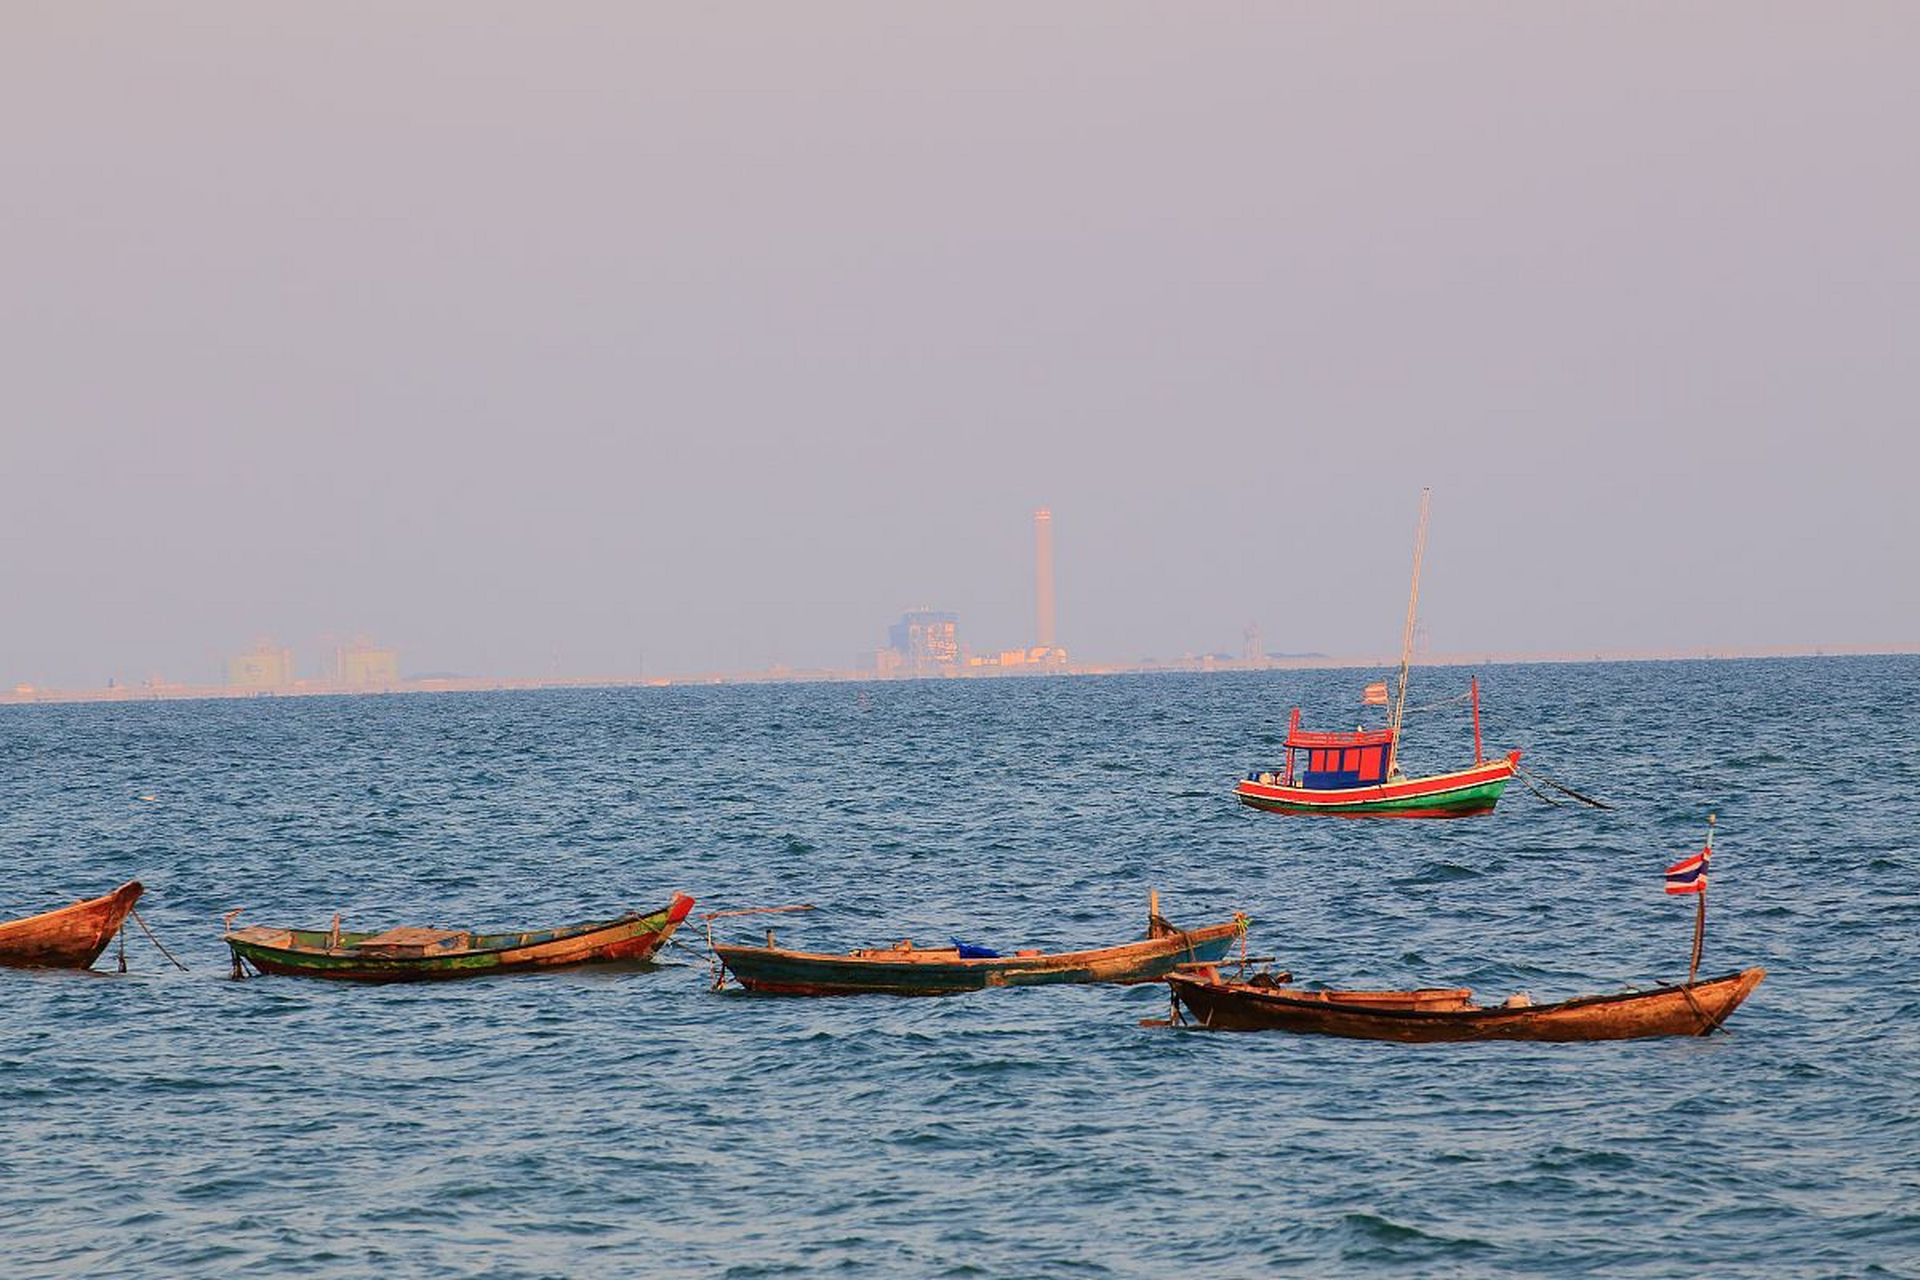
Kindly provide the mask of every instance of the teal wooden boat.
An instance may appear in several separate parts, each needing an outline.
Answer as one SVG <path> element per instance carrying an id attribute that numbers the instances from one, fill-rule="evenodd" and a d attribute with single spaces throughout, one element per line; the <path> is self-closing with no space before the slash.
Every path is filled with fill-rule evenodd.
<path id="1" fill-rule="evenodd" d="M 886 948 L 858 950 L 843 954 L 804 952 L 771 945 L 759 946 L 712 945 L 723 968 L 747 991 L 767 994 L 817 996 L 877 993 L 920 996 L 953 994 L 996 987 L 1067 983 L 1140 983 L 1160 980 L 1184 963 L 1222 961 L 1246 932 L 1249 920 L 1239 913 L 1228 922 L 1191 930 L 1178 929 L 1152 910 L 1147 937 L 1138 941 L 1092 949 L 1055 953 L 1025 950 L 1006 955 L 971 946 L 917 947 L 908 939 Z"/>
<path id="2" fill-rule="evenodd" d="M 296 930 L 255 926 L 229 931 L 222 936 L 233 954 L 233 977 L 244 977 L 248 968 L 263 974 L 368 982 L 429 981 L 647 959 L 666 941 L 690 912 L 695 899 L 677 893 L 668 907 L 648 914 L 632 913 L 612 919 L 582 922 L 549 929 L 485 934 L 463 930 L 402 927 L 378 933 L 341 932 L 336 921 L 330 930 Z"/>

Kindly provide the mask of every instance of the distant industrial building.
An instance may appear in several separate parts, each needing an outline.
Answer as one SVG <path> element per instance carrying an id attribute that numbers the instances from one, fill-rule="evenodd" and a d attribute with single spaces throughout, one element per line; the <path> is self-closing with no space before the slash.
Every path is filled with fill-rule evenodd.
<path id="1" fill-rule="evenodd" d="M 1004 650 L 993 654 L 967 658 L 967 665 L 972 668 L 1025 669 L 1037 672 L 1064 667 L 1067 659 L 1066 651 L 1058 647 L 1034 646 L 1027 649 Z"/>
<path id="2" fill-rule="evenodd" d="M 957 632 L 957 615 L 949 611 L 917 610 L 904 613 L 899 622 L 889 628 L 887 646 L 876 654 L 876 668 L 882 674 L 904 674 L 929 672 L 958 666 L 961 655 Z"/>
<path id="3" fill-rule="evenodd" d="M 392 687 L 399 683 L 398 659 L 396 650 L 363 643 L 337 650 L 337 682 L 344 687 L 358 689 Z"/>
<path id="4" fill-rule="evenodd" d="M 227 684 L 234 688 L 265 691 L 290 687 L 294 682 L 292 650 L 263 640 L 250 652 L 229 659 L 227 665 Z"/>
<path id="5" fill-rule="evenodd" d="M 1068 652 L 1057 643 L 1056 626 L 1052 516 L 1048 508 L 1033 511 L 1034 547 L 1033 601 L 1036 644 L 978 654 L 966 652 L 959 641 L 956 613 L 923 609 L 906 612 L 889 630 L 887 646 L 873 653 L 872 669 L 879 675 L 907 676 L 945 674 L 988 675 L 1010 670 L 1043 675 L 1067 669 Z M 868 666 L 863 656 L 859 665 Z"/>

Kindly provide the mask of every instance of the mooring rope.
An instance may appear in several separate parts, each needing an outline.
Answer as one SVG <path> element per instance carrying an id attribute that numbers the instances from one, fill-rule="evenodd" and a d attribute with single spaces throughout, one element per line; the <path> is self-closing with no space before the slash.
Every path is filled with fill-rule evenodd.
<path id="1" fill-rule="evenodd" d="M 724 989 L 726 982 L 726 972 L 724 964 L 714 946 L 712 922 L 716 919 L 756 915 L 814 911 L 816 907 L 811 902 L 773 907 L 763 907 L 707 912 L 701 918 L 705 926 L 707 956 L 713 983 L 712 990 L 719 991 Z"/>
<path id="2" fill-rule="evenodd" d="M 1612 810 L 1615 806 L 1606 802 L 1593 798 L 1544 776 L 1515 764 L 1516 773 L 1529 776 L 1550 787 L 1581 802 L 1602 810 Z"/>
<path id="3" fill-rule="evenodd" d="M 132 909 L 130 913 L 134 919 L 160 952 L 179 970 L 186 972 L 188 968 L 178 960 L 159 940 L 141 916 L 137 909 Z"/>
<path id="4" fill-rule="evenodd" d="M 1718 1030 L 1724 1031 L 1724 1022 L 1727 1014 L 1732 1013 L 1730 1008 L 1718 1017 L 1711 1014 L 1700 1004 L 1693 992 L 1694 983 L 1689 982 L 1679 987 L 1694 1012 L 1702 1021 L 1702 1028 L 1694 1034 L 1701 1036 L 1709 1035 Z"/>
<path id="5" fill-rule="evenodd" d="M 1473 699 L 1471 691 L 1467 693 L 1409 708 L 1404 711 L 1402 715 L 1420 713 L 1441 709 L 1466 703 Z"/>
<path id="6" fill-rule="evenodd" d="M 711 916 L 705 922 L 707 959 L 712 983 L 711 990 L 717 992 L 725 987 L 725 969 L 714 947 Z"/>
<path id="7" fill-rule="evenodd" d="M 1538 798 L 1543 802 L 1553 807 L 1560 807 L 1562 802 L 1554 799 L 1538 787 L 1526 776 L 1524 772 L 1516 769 L 1516 774 L 1520 777 L 1523 784 Z"/>

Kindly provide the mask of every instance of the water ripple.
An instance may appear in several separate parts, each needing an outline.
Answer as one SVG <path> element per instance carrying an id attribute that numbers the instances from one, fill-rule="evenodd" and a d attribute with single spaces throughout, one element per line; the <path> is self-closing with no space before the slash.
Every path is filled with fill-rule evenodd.
<path id="1" fill-rule="evenodd" d="M 151 888 L 142 910 L 193 971 L 174 974 L 135 936 L 132 974 L 0 974 L 0 1258 L 8 1275 L 233 1273 L 531 1277 L 633 1268 L 699 1275 L 1234 1277 L 1253 1274 L 1913 1276 L 1920 1242 L 1920 1002 L 1911 981 L 1920 851 L 1906 799 L 1920 783 L 1918 735 L 1887 732 L 1888 711 L 1920 696 L 1920 661 L 1854 660 L 1483 668 L 1488 744 L 1524 746 L 1538 770 L 1619 804 L 1608 814 L 1511 793 L 1494 819 L 1451 824 L 1319 824 L 1243 812 L 1225 788 L 1274 753 L 1295 700 L 1319 723 L 1354 701 L 1355 672 L 0 708 L 0 911 L 28 910 L 138 874 Z M 1162 989 L 1016 989 L 948 1000 L 776 1001 L 711 994 L 697 934 L 655 965 L 418 989 L 226 980 L 217 919 L 238 905 L 253 923 L 523 925 L 658 904 L 677 887 L 716 907 L 814 901 L 816 913 L 770 918 L 783 942 L 827 948 L 956 935 L 998 946 L 1077 946 L 1137 933 L 1149 885 L 1183 922 L 1251 913 L 1255 946 L 1306 978 L 1348 985 L 1456 984 L 1544 999 L 1669 981 L 1684 969 L 1692 913 L 1660 893 L 1659 869 L 1698 842 L 1707 810 L 1721 814 L 1707 967 L 1766 964 L 1771 976 L 1722 1038 L 1628 1044 L 1394 1047 L 1302 1038 L 1177 1034 L 1138 1026 L 1167 1007 Z M 1407 764 L 1416 771 L 1455 764 L 1468 730 L 1437 715 L 1414 723 Z M 1438 690 L 1465 672 L 1422 672 Z"/>

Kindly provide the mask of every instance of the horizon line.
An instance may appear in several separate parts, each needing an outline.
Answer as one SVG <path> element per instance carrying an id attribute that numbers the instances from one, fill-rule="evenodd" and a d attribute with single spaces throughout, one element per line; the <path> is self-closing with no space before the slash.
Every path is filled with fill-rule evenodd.
<path id="1" fill-rule="evenodd" d="M 1087 677 L 1147 674 L 1217 674 L 1264 671 L 1369 669 L 1396 666 L 1399 659 L 1381 655 L 1307 655 L 1250 659 L 1205 655 L 1172 660 L 1119 663 L 1063 662 L 1027 668 L 945 666 L 886 673 L 869 670 L 791 667 L 777 662 L 766 669 L 659 676 L 620 675 L 523 677 L 447 676 L 407 677 L 391 683 L 350 685 L 319 680 L 297 680 L 278 686 L 197 685 L 160 681 L 86 689 L 44 688 L 24 683 L 0 692 L 0 705 L 35 705 L 513 691 L 548 689 L 633 688 L 761 684 L 882 683 L 923 680 L 1033 679 L 1050 676 Z M 1697 661 L 1741 661 L 1920 655 L 1920 644 L 1870 644 L 1748 647 L 1703 646 L 1689 649 L 1502 652 L 1494 651 L 1433 654 L 1417 660 L 1415 667 L 1567 665 L 1579 663 L 1620 664 Z"/>

